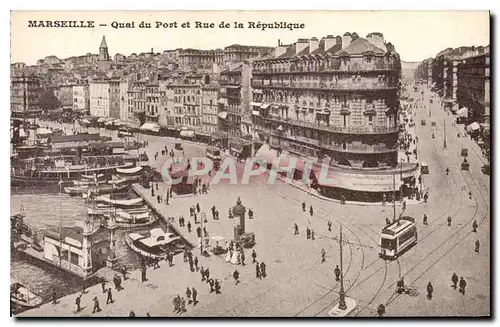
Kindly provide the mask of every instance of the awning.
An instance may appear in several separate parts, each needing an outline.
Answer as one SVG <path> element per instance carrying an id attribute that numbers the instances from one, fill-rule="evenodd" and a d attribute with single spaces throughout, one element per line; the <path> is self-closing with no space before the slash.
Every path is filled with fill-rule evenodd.
<path id="1" fill-rule="evenodd" d="M 262 90 L 258 89 L 252 91 L 254 92 L 252 93 L 261 94 L 264 92 Z"/>
<path id="2" fill-rule="evenodd" d="M 52 133 L 52 131 L 46 128 L 38 128 L 37 131 L 37 135 L 45 136 L 47 135 L 51 135 Z"/>
<path id="3" fill-rule="evenodd" d="M 226 88 L 231 89 L 238 89 L 242 86 L 228 85 L 227 85 Z"/>
<path id="4" fill-rule="evenodd" d="M 138 167 L 128 168 L 116 168 L 116 170 L 118 173 L 125 174 L 135 174 L 139 172 L 144 168 L 140 166 L 136 166 Z"/>
<path id="5" fill-rule="evenodd" d="M 159 132 L 160 130 L 160 126 L 155 123 L 146 123 L 139 128 L 142 130 L 147 130 L 155 132 Z"/>
<path id="6" fill-rule="evenodd" d="M 106 118 L 105 117 L 101 117 L 96 121 L 99 123 L 106 121 Z"/>
<path id="7" fill-rule="evenodd" d="M 90 121 L 86 119 L 82 119 L 81 122 L 83 124 L 90 124 Z"/>
<path id="8" fill-rule="evenodd" d="M 251 106 L 255 106 L 260 107 L 262 104 L 263 103 L 251 102 L 250 104 Z"/>
<path id="9" fill-rule="evenodd" d="M 272 104 L 267 103 L 263 103 L 265 104 L 262 104 L 260 108 L 265 109 L 266 109 Z"/>
<path id="10" fill-rule="evenodd" d="M 226 119 L 227 117 L 227 112 L 220 112 L 218 115 L 218 117 L 222 119 Z"/>
<path id="11" fill-rule="evenodd" d="M 194 138 L 195 134 L 195 132 L 191 130 L 181 130 L 180 135 L 181 137 L 185 137 Z"/>
<path id="12" fill-rule="evenodd" d="M 469 131 L 473 130 L 472 131 L 478 130 L 480 127 L 480 126 L 477 122 L 473 122 L 473 123 L 468 126 L 467 125 L 467 130 Z"/>
<path id="13" fill-rule="evenodd" d="M 253 110 L 252 112 L 252 116 L 253 115 L 259 116 L 260 114 L 261 113 L 257 110 Z"/>
<path id="14" fill-rule="evenodd" d="M 25 131 L 23 130 L 25 129 L 19 129 L 19 137 L 23 138 L 26 137 L 27 137 L 27 135 Z"/>
<path id="15" fill-rule="evenodd" d="M 464 107 L 462 108 L 461 109 L 457 111 L 457 115 L 460 117 L 462 117 L 467 118 L 468 116 L 468 109 Z"/>
<path id="16" fill-rule="evenodd" d="M 225 103 L 224 99 L 219 99 L 217 102 L 220 104 L 225 104 Z"/>

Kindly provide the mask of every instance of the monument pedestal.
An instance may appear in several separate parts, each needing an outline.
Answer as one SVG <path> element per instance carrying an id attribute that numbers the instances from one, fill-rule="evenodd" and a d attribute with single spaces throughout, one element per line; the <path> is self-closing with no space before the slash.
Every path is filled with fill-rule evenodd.
<path id="1" fill-rule="evenodd" d="M 357 304 L 355 300 L 351 298 L 347 297 L 346 296 L 345 300 L 347 308 L 343 310 L 339 308 L 339 303 L 336 304 L 328 313 L 329 316 L 334 317 L 345 317 L 356 308 Z"/>
<path id="2" fill-rule="evenodd" d="M 116 268 L 117 258 L 108 258 L 106 262 L 106 267 L 111 268 L 109 269 L 113 269 L 115 266 Z"/>

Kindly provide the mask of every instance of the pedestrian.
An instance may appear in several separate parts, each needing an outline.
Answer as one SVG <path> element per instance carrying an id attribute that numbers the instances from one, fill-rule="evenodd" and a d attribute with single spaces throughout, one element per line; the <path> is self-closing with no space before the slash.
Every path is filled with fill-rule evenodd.
<path id="1" fill-rule="evenodd" d="M 186 262 L 188 261 L 188 258 L 187 249 L 183 249 L 183 261 Z"/>
<path id="2" fill-rule="evenodd" d="M 257 255 L 255 249 L 253 249 L 252 252 L 251 257 L 252 255 L 252 263 L 255 263 L 256 261 L 256 259 Z"/>
<path id="3" fill-rule="evenodd" d="M 199 203 L 196 204 L 196 209 L 199 214 L 201 210 Z"/>
<path id="4" fill-rule="evenodd" d="M 473 231 L 474 232 L 476 233 L 477 231 L 478 225 L 476 220 L 475 219 L 472 225 Z"/>
<path id="5" fill-rule="evenodd" d="M 213 279 L 210 279 L 209 282 L 210 289 L 210 293 L 213 293 L 215 289 L 214 288 L 215 283 Z"/>
<path id="6" fill-rule="evenodd" d="M 453 285 L 454 290 L 458 289 L 457 288 L 457 284 L 459 280 L 458 275 L 457 277 L 456 273 L 453 273 L 452 277 L 451 278 Z"/>
<path id="7" fill-rule="evenodd" d="M 124 282 L 126 279 L 127 281 L 127 272 L 128 274 L 127 269 L 124 265 L 122 268 L 122 273 Z"/>
<path id="8" fill-rule="evenodd" d="M 143 267 L 141 270 L 141 282 L 143 282 L 147 281 L 146 271 L 146 267 Z"/>
<path id="9" fill-rule="evenodd" d="M 430 281 L 427 286 L 427 297 L 430 301 L 432 299 L 433 293 L 433 286 Z"/>
<path id="10" fill-rule="evenodd" d="M 189 261 L 190 271 L 193 272 L 195 271 L 194 265 L 192 257 L 189 257 Z"/>
<path id="11" fill-rule="evenodd" d="M 332 226 L 332 222 L 329 220 L 327 224 L 328 228 L 328 231 L 331 232 Z"/>
<path id="12" fill-rule="evenodd" d="M 215 279 L 215 292 L 216 294 L 220 294 L 221 293 L 220 290 L 220 283 L 218 279 Z"/>
<path id="13" fill-rule="evenodd" d="M 53 288 L 52 293 L 52 303 L 53 305 L 57 304 L 57 294 L 55 288 Z"/>
<path id="14" fill-rule="evenodd" d="M 311 240 L 315 240 L 315 233 L 313 229 L 311 229 Z"/>
<path id="15" fill-rule="evenodd" d="M 203 267 L 203 265 L 200 269 L 201 280 L 202 282 L 205 281 L 205 272 Z"/>
<path id="16" fill-rule="evenodd" d="M 173 300 L 173 304 L 174 310 L 172 311 L 178 313 L 180 310 L 180 300 L 178 296 L 177 296 L 176 297 L 175 296 Z"/>
<path id="17" fill-rule="evenodd" d="M 261 275 L 260 266 L 258 262 L 256 262 L 256 277 L 257 279 L 261 279 Z"/>
<path id="18" fill-rule="evenodd" d="M 386 216 L 385 221 L 386 225 L 390 225 L 391 223 L 390 219 L 387 217 Z"/>
<path id="19" fill-rule="evenodd" d="M 93 299 L 94 305 L 92 313 L 95 313 L 96 311 L 99 312 L 101 311 L 97 297 L 93 297 L 95 298 Z"/>
<path id="20" fill-rule="evenodd" d="M 202 234 L 201 236 L 202 230 L 200 226 L 198 226 L 197 229 L 196 228 L 198 238 L 201 238 Z"/>
<path id="21" fill-rule="evenodd" d="M 160 203 L 160 195 L 157 195 L 157 202 Z"/>
<path id="22" fill-rule="evenodd" d="M 310 209 L 309 212 L 310 210 L 310 215 L 313 216 L 313 209 L 312 205 L 310 205 Z"/>
<path id="23" fill-rule="evenodd" d="M 264 262 L 261 262 L 260 267 L 261 275 L 264 279 L 267 275 L 266 270 L 266 266 Z"/>
<path id="24" fill-rule="evenodd" d="M 475 252 L 478 253 L 479 253 L 479 250 L 480 244 L 479 240 L 476 240 L 475 245 Z"/>
<path id="25" fill-rule="evenodd" d="M 294 235 L 298 235 L 299 233 L 298 225 L 295 223 L 294 224 Z"/>
<path id="26" fill-rule="evenodd" d="M 245 266 L 245 255 L 243 249 L 241 252 L 241 262 L 242 266 Z"/>
<path id="27" fill-rule="evenodd" d="M 205 237 L 208 237 L 208 233 L 205 225 L 203 228 L 203 232 Z"/>
<path id="28" fill-rule="evenodd" d="M 426 219 L 428 219 L 426 214 L 424 214 L 423 219 L 423 225 L 427 225 L 426 226 L 428 225 L 428 220 Z"/>
<path id="29" fill-rule="evenodd" d="M 336 267 L 334 270 L 335 277 L 336 281 L 339 281 L 340 280 L 340 276 L 341 272 L 339 267 L 337 264 Z"/>
<path id="30" fill-rule="evenodd" d="M 459 292 L 463 294 L 464 296 L 465 294 L 465 288 L 467 283 L 466 282 L 463 277 L 460 277 L 459 286 Z"/>
<path id="31" fill-rule="evenodd" d="M 75 302 L 75 303 L 77 307 L 76 311 L 77 313 L 81 311 L 81 307 L 80 306 L 82 294 L 81 294 L 77 296 Z"/>
<path id="32" fill-rule="evenodd" d="M 182 217 L 179 217 L 178 220 L 179 227 L 182 227 Z"/>
<path id="33" fill-rule="evenodd" d="M 447 220 L 448 224 L 448 226 L 451 226 L 451 220 L 452 222 L 451 216 L 448 216 Z"/>
<path id="34" fill-rule="evenodd" d="M 192 228 L 190 221 L 188 221 L 187 228 L 188 228 L 188 232 L 191 233 L 191 226 Z"/>
<path id="35" fill-rule="evenodd" d="M 306 204 L 304 201 L 302 204 L 302 209 L 304 213 L 306 210 Z"/>
<path id="36" fill-rule="evenodd" d="M 192 293 L 193 301 L 193 305 L 196 305 L 198 301 L 197 300 L 197 291 L 193 286 L 192 289 Z"/>
<path id="37" fill-rule="evenodd" d="M 106 279 L 103 277 L 102 279 L 101 277 L 101 281 L 102 293 L 105 293 L 106 291 Z"/>
<path id="38" fill-rule="evenodd" d="M 206 268 L 205 271 L 206 280 L 208 283 L 208 279 L 210 278 L 210 273 L 209 268 Z"/>
<path id="39" fill-rule="evenodd" d="M 192 292 L 190 288 L 188 286 L 186 290 L 186 295 L 188 302 L 189 305 L 191 302 L 191 298 Z"/>
<path id="40" fill-rule="evenodd" d="M 197 272 L 199 270 L 198 263 L 199 262 L 197 257 L 195 257 L 194 260 L 194 265 Z"/>
<path id="41" fill-rule="evenodd" d="M 311 231 L 309 227 L 307 227 L 306 232 L 306 238 L 309 239 L 310 239 Z"/>
<path id="42" fill-rule="evenodd" d="M 472 194 L 470 190 L 469 193 L 469 199 L 472 199 Z"/>
<path id="43" fill-rule="evenodd" d="M 380 317 L 382 317 L 385 313 L 385 309 L 386 311 L 384 304 L 380 304 L 377 309 L 377 312 Z"/>
<path id="44" fill-rule="evenodd" d="M 233 273 L 233 277 L 235 281 L 235 285 L 236 285 L 240 282 L 239 279 L 239 273 L 236 269 Z"/>
<path id="45" fill-rule="evenodd" d="M 321 263 L 324 263 L 326 260 L 326 254 L 324 249 L 322 249 L 321 252 Z"/>
<path id="46" fill-rule="evenodd" d="M 184 298 L 182 297 L 180 301 L 180 305 L 181 313 L 187 312 L 186 311 L 186 302 Z"/>
<path id="47" fill-rule="evenodd" d="M 112 296 L 112 292 L 111 288 L 108 288 L 107 293 L 107 297 L 106 304 L 113 303 L 114 301 Z"/>

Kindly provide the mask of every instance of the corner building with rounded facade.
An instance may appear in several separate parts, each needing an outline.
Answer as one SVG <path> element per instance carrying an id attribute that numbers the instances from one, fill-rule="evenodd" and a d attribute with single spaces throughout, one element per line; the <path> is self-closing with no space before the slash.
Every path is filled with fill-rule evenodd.
<path id="1" fill-rule="evenodd" d="M 398 168 L 398 150 L 399 124 L 398 119 L 401 64 L 399 56 L 391 43 L 385 43 L 382 33 L 370 33 L 363 39 L 355 33 L 346 33 L 342 36 L 302 39 L 291 45 L 278 44 L 274 57 L 253 61 L 252 80 L 253 97 L 252 108 L 252 119 L 259 138 L 272 149 L 323 163 L 327 162 L 334 171 L 330 173 L 338 182 L 336 187 L 347 191 L 375 193 L 393 191 L 393 175 L 397 169 L 397 174 L 416 170 L 407 166 Z M 357 174 L 366 179 L 366 184 L 349 182 L 350 179 L 358 179 Z"/>

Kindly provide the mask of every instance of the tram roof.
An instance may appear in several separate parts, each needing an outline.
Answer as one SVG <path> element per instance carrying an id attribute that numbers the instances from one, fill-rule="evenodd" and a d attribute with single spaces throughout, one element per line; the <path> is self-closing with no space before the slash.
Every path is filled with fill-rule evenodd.
<path id="1" fill-rule="evenodd" d="M 407 228 L 414 225 L 414 219 L 410 217 L 402 217 L 402 218 L 384 228 L 382 231 L 383 234 L 395 235 Z"/>

